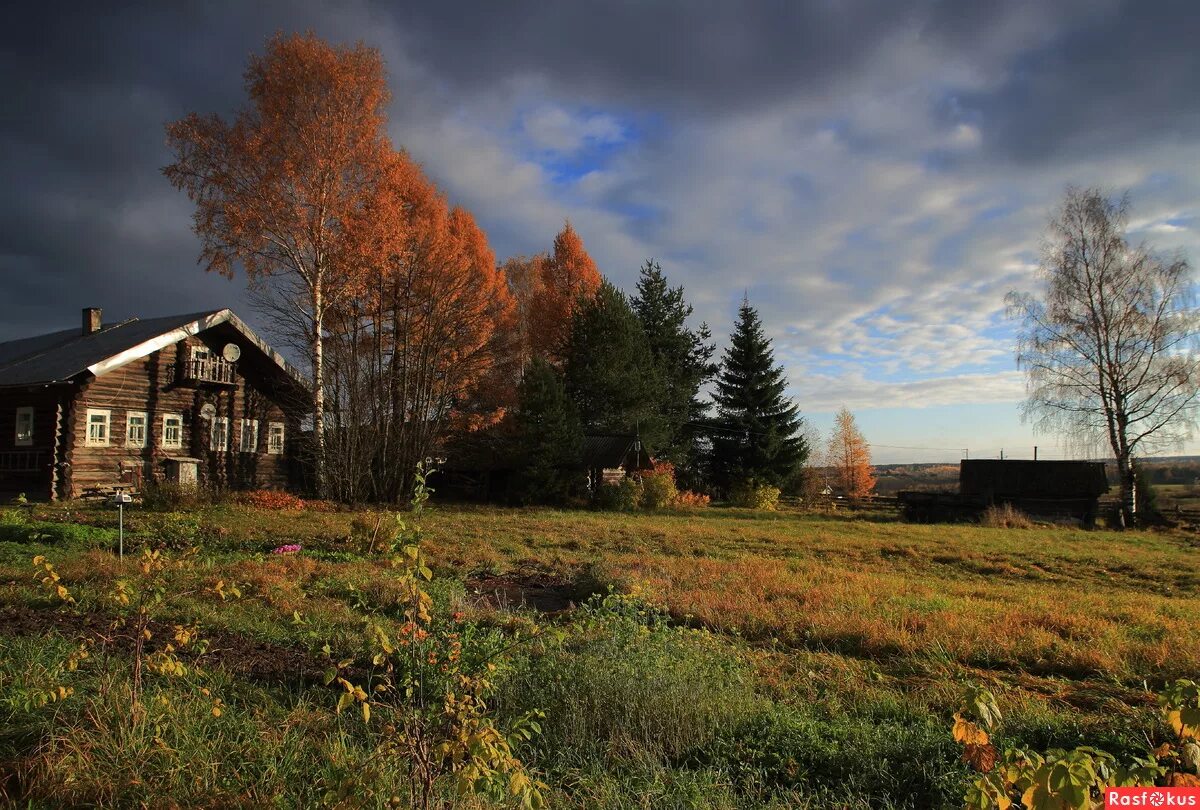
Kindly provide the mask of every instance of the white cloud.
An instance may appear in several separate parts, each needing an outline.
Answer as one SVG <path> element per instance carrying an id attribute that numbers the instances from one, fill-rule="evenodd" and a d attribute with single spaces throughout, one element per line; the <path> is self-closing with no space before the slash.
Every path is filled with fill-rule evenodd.
<path id="1" fill-rule="evenodd" d="M 625 129 L 616 118 L 606 114 L 574 115 L 559 106 L 542 105 L 522 118 L 523 133 L 537 149 L 571 155 L 592 144 L 618 144 L 625 139 Z"/>

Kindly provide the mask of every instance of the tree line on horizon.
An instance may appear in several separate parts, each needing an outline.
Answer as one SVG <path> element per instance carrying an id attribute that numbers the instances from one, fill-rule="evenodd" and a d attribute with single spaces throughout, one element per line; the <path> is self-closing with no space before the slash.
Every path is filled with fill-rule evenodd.
<path id="1" fill-rule="evenodd" d="M 786 379 L 756 310 L 744 299 L 720 363 L 707 325 L 692 326 L 693 307 L 653 259 L 644 263 L 632 296 L 605 279 L 568 221 L 547 252 L 498 261 L 470 211 L 452 205 L 408 153 L 392 144 L 386 132 L 387 87 L 380 53 L 366 46 L 336 47 L 310 34 L 272 37 L 263 54 L 251 56 L 245 75 L 247 102 L 231 121 L 192 113 L 165 128 L 175 159 L 163 173 L 195 203 L 194 224 L 205 269 L 231 277 L 239 267 L 247 276 L 253 301 L 277 338 L 310 361 L 314 487 L 321 495 L 351 501 L 403 501 L 418 461 L 447 452 L 489 449 L 516 461 L 519 473 L 514 497 L 526 503 L 561 501 L 578 494 L 581 446 L 586 434 L 637 434 L 656 457 L 672 465 L 682 487 L 719 495 L 745 484 L 797 489 L 811 450 L 797 406 L 785 395 Z"/>

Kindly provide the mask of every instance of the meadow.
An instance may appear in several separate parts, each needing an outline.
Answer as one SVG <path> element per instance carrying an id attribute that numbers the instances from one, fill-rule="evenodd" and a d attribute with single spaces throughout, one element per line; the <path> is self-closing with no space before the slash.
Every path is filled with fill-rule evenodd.
<path id="1" fill-rule="evenodd" d="M 370 717 L 347 684 L 383 684 L 369 654 L 373 638 L 412 633 L 412 572 L 428 565 L 429 633 L 451 646 L 429 673 L 485 672 L 462 689 L 480 699 L 473 746 L 493 721 L 503 745 L 550 807 L 958 807 L 972 776 L 949 729 L 968 685 L 986 686 L 1004 717 L 996 744 L 1040 750 L 1088 745 L 1129 757 L 1171 738 L 1154 695 L 1173 680 L 1200 675 L 1200 539 L 1191 533 L 905 524 L 879 515 L 812 514 L 713 508 L 650 514 L 436 505 L 422 516 L 421 566 L 398 569 L 386 541 L 397 517 L 379 512 L 287 508 L 287 503 L 129 511 L 124 562 L 114 556 L 116 515 L 108 507 L 73 504 L 15 508 L 0 512 L 0 795 L 22 805 L 409 806 L 413 772 L 391 746 L 383 696 Z M 433 806 L 486 807 L 531 803 L 530 794 L 497 777 L 515 772 L 498 753 L 468 792 L 448 773 L 432 781 Z M 140 616 L 112 597 L 122 587 L 145 606 L 146 649 L 126 631 Z M 158 563 L 138 557 L 149 548 L 163 549 Z M 300 551 L 271 553 L 287 543 Z M 130 670 L 144 656 L 145 673 Z"/>

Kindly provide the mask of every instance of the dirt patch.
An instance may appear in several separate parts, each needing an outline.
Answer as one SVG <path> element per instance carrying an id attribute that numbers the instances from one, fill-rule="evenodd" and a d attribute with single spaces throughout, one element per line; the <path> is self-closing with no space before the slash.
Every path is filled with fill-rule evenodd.
<path id="1" fill-rule="evenodd" d="M 274 682 L 309 683 L 323 682 L 323 672 L 327 665 L 322 657 L 298 648 L 268 643 L 235 633 L 202 628 L 201 637 L 209 642 L 205 655 L 193 658 L 204 668 L 223 668 L 233 673 L 257 680 Z M 98 644 L 107 643 L 111 649 L 129 653 L 133 647 L 132 640 L 124 630 L 113 631 L 113 616 L 96 613 L 77 614 L 65 612 L 33 609 L 26 606 L 0 606 L 0 633 L 10 636 L 40 636 L 52 632 L 68 637 L 90 637 Z M 156 649 L 155 642 L 170 639 L 173 627 L 171 623 L 155 621 L 149 626 L 153 637 L 147 645 L 148 652 Z"/>
<path id="2" fill-rule="evenodd" d="M 474 596 L 478 603 L 500 609 L 529 608 L 548 614 L 558 614 L 573 609 L 581 597 L 581 588 L 568 578 L 547 572 L 529 571 L 516 571 L 498 575 L 485 574 L 471 577 L 465 582 L 468 594 Z"/>

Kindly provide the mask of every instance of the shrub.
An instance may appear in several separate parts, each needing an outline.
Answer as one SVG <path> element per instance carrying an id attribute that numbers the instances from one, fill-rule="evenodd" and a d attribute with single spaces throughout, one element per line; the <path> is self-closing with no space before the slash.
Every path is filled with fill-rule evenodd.
<path id="1" fill-rule="evenodd" d="M 304 510 L 308 504 L 302 499 L 289 493 L 278 490 L 253 490 L 238 493 L 234 499 L 236 503 L 245 506 L 272 511 L 297 511 Z"/>
<path id="2" fill-rule="evenodd" d="M 627 477 L 615 484 L 603 484 L 598 488 L 595 499 L 595 503 L 598 508 L 606 510 L 631 512 L 635 510 L 643 500 L 643 485 L 640 479 L 632 477 Z"/>
<path id="3" fill-rule="evenodd" d="M 995 528 L 1010 528 L 1025 529 L 1032 528 L 1034 524 L 1026 514 L 1008 503 L 1000 505 L 992 505 L 987 508 L 980 519 L 980 525 Z"/>
<path id="4" fill-rule="evenodd" d="M 142 490 L 141 497 L 143 506 L 152 511 L 178 511 L 197 508 L 212 504 L 216 498 L 212 491 L 196 486 L 186 486 L 167 481 L 156 481 L 148 484 Z"/>
<path id="5" fill-rule="evenodd" d="M 777 509 L 780 493 L 780 488 L 768 484 L 751 481 L 746 481 L 735 486 L 731 493 L 730 502 L 735 506 L 752 509 L 773 511 Z"/>
<path id="6" fill-rule="evenodd" d="M 641 502 L 642 507 L 653 510 L 662 509 L 673 504 L 678 493 L 675 482 L 675 475 L 674 466 L 669 462 L 657 462 L 651 471 L 646 473 L 641 476 L 643 490 Z"/>
<path id="7" fill-rule="evenodd" d="M 676 508 L 687 509 L 705 508 L 710 505 L 711 499 L 708 495 L 685 490 L 677 492 L 672 505 Z"/>

